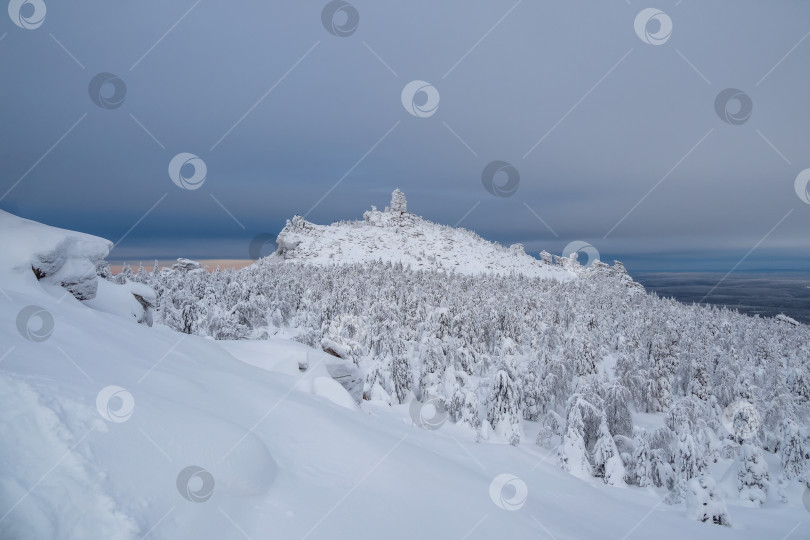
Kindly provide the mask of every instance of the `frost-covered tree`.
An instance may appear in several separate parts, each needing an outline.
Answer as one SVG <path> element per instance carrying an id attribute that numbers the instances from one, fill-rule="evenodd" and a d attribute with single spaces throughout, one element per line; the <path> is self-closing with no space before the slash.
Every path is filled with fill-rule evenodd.
<path id="1" fill-rule="evenodd" d="M 709 475 L 703 475 L 689 481 L 686 487 L 685 494 L 687 509 L 687 517 L 702 522 L 712 523 L 729 527 L 731 523 L 726 504 L 722 498 L 714 480 Z"/>
<path id="2" fill-rule="evenodd" d="M 668 427 L 662 426 L 651 432 L 650 437 L 650 442 L 653 472 L 652 480 L 655 487 L 664 487 L 673 491 L 676 487 L 677 476 L 673 466 L 676 456 L 672 448 L 677 442 L 675 435 Z"/>
<path id="3" fill-rule="evenodd" d="M 690 480 L 699 476 L 706 470 L 707 464 L 702 451 L 695 441 L 690 428 L 688 424 L 682 423 L 677 432 L 677 447 L 675 455 L 674 471 L 675 473 L 675 488 L 670 497 L 670 502 L 675 502 L 680 500 L 686 491 L 687 484 Z"/>
<path id="4" fill-rule="evenodd" d="M 625 469 L 617 448 L 609 429 L 606 415 L 603 413 L 600 419 L 598 432 L 592 455 L 593 455 L 593 472 L 594 476 L 603 478 L 605 483 L 611 485 L 624 485 Z"/>
<path id="5" fill-rule="evenodd" d="M 638 429 L 634 440 L 635 448 L 632 455 L 633 471 L 633 482 L 640 487 L 647 487 L 653 484 L 653 477 L 654 473 L 653 464 L 653 456 L 648 433 L 643 429 Z"/>
<path id="6" fill-rule="evenodd" d="M 708 368 L 702 361 L 698 360 L 694 365 L 691 379 L 688 386 L 689 394 L 702 401 L 707 401 L 711 394 L 711 388 Z"/>
<path id="7" fill-rule="evenodd" d="M 808 457 L 808 453 L 796 423 L 790 420 L 787 420 L 782 423 L 781 428 L 782 439 L 779 452 L 780 460 L 784 476 L 788 480 L 795 478 L 801 478 L 806 469 L 806 461 Z"/>
<path id="8" fill-rule="evenodd" d="M 537 360 L 529 363 L 519 379 L 520 386 L 523 390 L 523 417 L 527 420 L 536 421 L 541 414 L 545 412 L 546 398 L 543 382 L 539 375 L 539 365 Z"/>
<path id="9" fill-rule="evenodd" d="M 96 265 L 96 275 L 106 280 L 111 281 L 115 281 L 112 274 L 109 263 L 105 260 L 100 260 Z"/>
<path id="10" fill-rule="evenodd" d="M 737 486 L 740 492 L 741 498 L 749 500 L 758 504 L 761 504 L 766 501 L 769 482 L 769 476 L 767 464 L 760 449 L 750 444 L 742 444 L 740 451 L 740 461 L 737 479 Z"/>
<path id="11" fill-rule="evenodd" d="M 407 397 L 410 393 L 412 385 L 412 376 L 410 366 L 407 355 L 401 354 L 396 356 L 393 361 L 392 379 L 394 392 L 398 403 L 405 403 Z"/>
<path id="12" fill-rule="evenodd" d="M 651 356 L 651 363 L 652 367 L 650 375 L 654 386 L 654 393 L 652 397 L 653 411 L 664 412 L 670 407 L 672 400 L 672 378 L 674 374 L 675 360 L 674 356 L 676 344 L 671 336 L 670 332 L 663 334 L 656 334 L 650 345 L 649 352 Z"/>
<path id="13" fill-rule="evenodd" d="M 127 262 L 125 262 L 122 267 L 121 271 L 115 277 L 115 282 L 119 284 L 123 284 L 127 282 L 134 281 L 134 274 L 131 268 Z"/>
<path id="14" fill-rule="evenodd" d="M 596 352 L 592 343 L 587 340 L 578 340 L 576 339 L 571 341 L 570 345 L 574 358 L 576 373 L 580 376 L 591 375 L 596 373 Z"/>
<path id="15" fill-rule="evenodd" d="M 478 432 L 482 426 L 482 423 L 480 407 L 480 402 L 477 396 L 477 392 L 473 389 L 466 392 L 465 393 L 463 408 L 461 409 L 460 418 L 461 423 L 466 424 L 474 429 Z"/>
<path id="16" fill-rule="evenodd" d="M 604 414 L 580 394 L 575 394 L 569 401 L 566 419 L 566 425 L 562 443 L 558 453 L 562 467 L 576 476 L 584 477 L 591 476 L 594 470 L 591 453 L 594 446 L 599 436 L 601 421 Z"/>
<path id="17" fill-rule="evenodd" d="M 487 419 L 493 430 L 514 445 L 518 444 L 520 440 L 520 426 L 519 395 L 514 381 L 506 369 L 501 369 L 495 375 L 487 407 Z"/>
<path id="18" fill-rule="evenodd" d="M 630 392 L 622 385 L 618 383 L 614 383 L 607 389 L 604 403 L 608 426 L 612 434 L 617 435 L 632 436 L 633 432 L 632 415 L 630 410 L 631 398 Z"/>
<path id="19" fill-rule="evenodd" d="M 593 468 L 588 457 L 588 452 L 585 440 L 585 422 L 582 414 L 583 408 L 577 403 L 571 407 L 567 416 L 565 433 L 559 453 L 560 464 L 563 469 L 576 476 L 583 477 L 591 477 Z"/>
<path id="20" fill-rule="evenodd" d="M 440 341 L 434 337 L 430 337 L 426 346 L 421 355 L 423 360 L 419 380 L 419 387 L 420 395 L 437 395 L 440 393 L 439 388 L 441 384 L 444 370 L 445 355 Z"/>

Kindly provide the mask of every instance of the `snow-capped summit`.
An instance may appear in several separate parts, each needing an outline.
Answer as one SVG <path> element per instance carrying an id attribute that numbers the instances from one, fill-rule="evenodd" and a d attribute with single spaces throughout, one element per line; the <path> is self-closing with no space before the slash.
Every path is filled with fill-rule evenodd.
<path id="1" fill-rule="evenodd" d="M 576 275 L 576 268 L 551 265 L 549 260 L 538 260 L 527 254 L 520 243 L 507 247 L 486 240 L 469 230 L 434 223 L 407 211 L 407 201 L 404 193 L 397 188 L 392 194 L 390 205 L 382 212 L 373 206 L 363 214 L 363 220 L 337 222 L 330 225 L 316 225 L 297 215 L 289 220 L 277 238 L 278 251 L 270 257 L 287 261 L 320 265 L 359 263 L 378 260 L 402 263 L 405 267 L 469 274 L 493 273 L 498 274 L 518 273 L 531 277 L 554 278 L 567 281 Z"/>

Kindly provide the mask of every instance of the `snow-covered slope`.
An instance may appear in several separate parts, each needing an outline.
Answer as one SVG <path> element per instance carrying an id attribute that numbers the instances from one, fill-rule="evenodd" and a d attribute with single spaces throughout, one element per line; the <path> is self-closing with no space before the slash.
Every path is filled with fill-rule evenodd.
<path id="1" fill-rule="evenodd" d="M 666 489 L 618 489 L 593 478 L 579 479 L 559 469 L 554 455 L 536 445 L 478 444 L 473 431 L 452 422 L 431 425 L 420 422 L 430 411 L 413 414 L 413 403 L 389 406 L 367 401 L 358 405 L 329 376 L 334 357 L 286 340 L 228 342 L 177 333 L 164 326 L 138 324 L 130 317 L 112 317 L 93 303 L 65 293 L 65 286 L 36 276 L 29 266 L 38 254 L 64 253 L 78 268 L 95 262 L 105 242 L 2 215 L 0 220 L 0 409 L 0 539 L 259 539 L 437 538 L 667 539 L 803 538 L 810 528 L 810 513 L 802 506 L 800 488 L 793 484 L 785 502 L 770 500 L 755 512 L 737 500 L 729 501 L 730 528 L 686 520 L 682 506 L 661 505 Z M 733 481 L 734 471 L 726 461 L 712 465 L 714 478 Z M 103 306 L 111 309 L 118 299 L 112 294 Z"/>
<path id="2" fill-rule="evenodd" d="M 494 273 L 503 275 L 513 272 L 531 277 L 554 278 L 564 282 L 576 275 L 572 270 L 552 265 L 526 254 L 521 244 L 506 247 L 486 240 L 468 230 L 433 223 L 407 211 L 404 195 L 398 190 L 393 193 L 391 206 L 380 212 L 375 207 L 364 213 L 362 221 L 337 222 L 327 226 L 313 224 L 296 215 L 277 237 L 278 250 L 271 258 L 289 261 L 323 265 L 360 263 L 379 260 L 397 262 L 414 269 L 435 270 L 468 274 Z"/>

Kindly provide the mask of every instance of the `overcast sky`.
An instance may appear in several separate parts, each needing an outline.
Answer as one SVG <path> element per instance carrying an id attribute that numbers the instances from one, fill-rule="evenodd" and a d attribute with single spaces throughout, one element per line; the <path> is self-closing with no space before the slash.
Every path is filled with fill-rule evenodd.
<path id="1" fill-rule="evenodd" d="M 24 217 L 117 240 L 111 259 L 247 258 L 250 240 L 259 233 L 277 233 L 294 213 L 317 223 L 359 218 L 370 205 L 385 206 L 394 187 L 405 191 L 411 211 L 434 221 L 469 228 L 490 239 L 558 253 L 571 241 L 592 243 L 605 260 L 622 259 L 633 270 L 729 270 L 756 246 L 739 269 L 810 269 L 810 205 L 798 198 L 793 182 L 810 163 L 810 1 L 664 1 L 652 5 L 634 0 L 503 0 L 314 1 L 284 2 L 143 0 L 134 4 L 93 0 L 30 2 L 0 21 L 0 157 L 0 208 Z M 168 164 L 181 152 L 195 155 L 208 172 L 200 185 L 189 164 L 171 179 Z M 481 174 L 493 160 L 508 164 L 487 190 Z M 725 106 L 716 107 L 717 96 L 730 87 L 741 92 Z M 506 181 L 506 171 L 520 174 L 516 189 Z M 405 87 L 426 90 L 409 97 Z"/>

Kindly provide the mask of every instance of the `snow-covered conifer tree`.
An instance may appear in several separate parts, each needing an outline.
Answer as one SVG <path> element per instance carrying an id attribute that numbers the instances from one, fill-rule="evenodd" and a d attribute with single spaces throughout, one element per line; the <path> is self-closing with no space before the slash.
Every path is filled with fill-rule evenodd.
<path id="1" fill-rule="evenodd" d="M 608 428 L 607 417 L 603 412 L 600 419 L 599 429 L 593 452 L 593 472 L 594 476 L 603 478 L 605 483 L 611 485 L 624 485 L 625 469 L 613 438 Z"/>
<path id="2" fill-rule="evenodd" d="M 744 443 L 740 449 L 740 467 L 738 471 L 737 485 L 742 498 L 749 500 L 758 504 L 762 504 L 766 500 L 769 482 L 768 466 L 760 449 L 750 444 Z"/>
<path id="3" fill-rule="evenodd" d="M 622 385 L 618 383 L 614 383 L 607 390 L 605 397 L 605 410 L 607 417 L 608 426 L 612 434 L 617 435 L 632 436 L 633 432 L 632 416 L 629 407 L 631 396 L 630 392 Z"/>
<path id="4" fill-rule="evenodd" d="M 590 461 L 586 438 L 592 438 L 595 434 L 590 433 L 593 427 L 586 425 L 586 420 L 598 414 L 593 406 L 580 396 L 576 395 L 571 398 L 566 419 L 566 429 L 559 452 L 560 463 L 563 469 L 576 476 L 583 477 L 592 477 L 593 467 Z M 588 424 L 594 424 L 591 420 Z"/>
<path id="5" fill-rule="evenodd" d="M 676 479 L 675 488 L 670 499 L 671 502 L 680 501 L 686 491 L 688 481 L 702 474 L 705 470 L 707 465 L 703 454 L 700 448 L 695 441 L 688 424 L 682 423 L 679 427 L 677 433 L 678 442 L 675 457 L 674 469 Z"/>
<path id="6" fill-rule="evenodd" d="M 714 480 L 708 474 L 689 480 L 685 490 L 685 494 L 688 517 L 701 522 L 706 522 L 726 526 L 732 526 L 725 502 L 722 498 Z"/>
<path id="7" fill-rule="evenodd" d="M 487 406 L 487 419 L 493 430 L 514 445 L 518 444 L 520 440 L 520 426 L 519 395 L 514 381 L 506 369 L 501 369 L 495 375 Z"/>
<path id="8" fill-rule="evenodd" d="M 399 403 L 404 403 L 412 387 L 412 376 L 409 362 L 406 354 L 399 354 L 394 359 L 392 363 L 392 378 L 394 393 Z"/>
<path id="9" fill-rule="evenodd" d="M 795 478 L 801 478 L 806 469 L 807 452 L 797 424 L 791 420 L 785 420 L 781 426 L 782 439 L 779 452 L 781 466 L 782 466 L 784 477 L 789 480 Z"/>
<path id="10" fill-rule="evenodd" d="M 652 451 L 650 447 L 649 435 L 646 430 L 638 429 L 634 440 L 635 448 L 632 456 L 634 483 L 640 487 L 647 487 L 653 484 L 653 470 Z"/>

